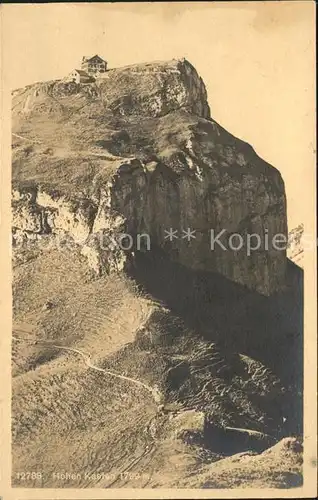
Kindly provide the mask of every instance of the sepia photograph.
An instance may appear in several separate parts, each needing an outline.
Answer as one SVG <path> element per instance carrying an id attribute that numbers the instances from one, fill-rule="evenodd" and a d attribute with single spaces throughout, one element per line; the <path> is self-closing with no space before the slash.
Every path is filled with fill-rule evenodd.
<path id="1" fill-rule="evenodd" d="M 315 285 L 306 284 L 315 274 L 315 96 L 314 65 L 315 15 L 314 2 L 208 2 L 12 4 L 3 6 L 3 81 L 10 94 L 9 156 L 11 261 L 12 323 L 6 330 L 10 344 L 8 457 L 11 461 L 9 486 L 13 500 L 43 499 L 46 488 L 54 491 L 54 498 L 66 499 L 67 490 L 104 490 L 103 498 L 111 498 L 116 489 L 138 499 L 137 491 L 171 491 L 160 498 L 173 498 L 178 490 L 204 491 L 207 498 L 228 489 L 236 497 L 251 489 L 298 495 L 306 483 L 305 465 L 315 471 L 316 457 L 306 451 L 306 440 L 316 440 L 308 404 L 314 404 L 314 392 L 305 399 L 304 387 L 314 391 L 317 376 L 307 371 L 315 364 Z"/>

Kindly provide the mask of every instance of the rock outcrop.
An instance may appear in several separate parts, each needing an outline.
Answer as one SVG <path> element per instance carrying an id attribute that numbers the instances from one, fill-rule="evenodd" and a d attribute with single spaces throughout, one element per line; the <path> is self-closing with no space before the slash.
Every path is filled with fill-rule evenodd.
<path id="1" fill-rule="evenodd" d="M 304 262 L 303 264 L 304 256 L 303 240 L 304 232 L 304 224 L 300 224 L 289 232 L 288 238 L 287 257 L 300 267 L 303 268 Z"/>
<path id="2" fill-rule="evenodd" d="M 230 280 L 269 296 L 283 287 L 285 278 L 286 251 L 271 244 L 275 234 L 287 234 L 285 191 L 280 172 L 258 157 L 252 147 L 233 136 L 211 118 L 205 87 L 193 66 L 186 60 L 169 62 L 144 64 L 111 70 L 91 84 L 80 84 L 58 81 L 35 84 L 13 92 L 13 224 L 15 241 L 47 235 L 68 234 L 82 247 L 90 264 L 98 274 L 124 268 L 126 257 L 137 249 L 147 251 L 158 246 L 173 260 L 190 269 L 219 273 Z"/>

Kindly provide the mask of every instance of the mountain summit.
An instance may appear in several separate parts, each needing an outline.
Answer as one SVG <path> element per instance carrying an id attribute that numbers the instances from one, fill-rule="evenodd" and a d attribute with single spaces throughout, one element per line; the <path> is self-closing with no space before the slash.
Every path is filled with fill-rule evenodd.
<path id="1" fill-rule="evenodd" d="M 283 181 L 278 170 L 259 158 L 251 146 L 233 136 L 211 118 L 205 86 L 194 67 L 184 59 L 135 65 L 106 71 L 93 82 L 83 84 L 61 80 L 35 84 L 14 92 L 13 101 L 13 178 L 14 198 L 17 202 L 14 220 L 16 238 L 26 237 L 30 232 L 40 237 L 46 233 L 68 233 L 78 243 L 85 246 L 84 250 L 97 274 L 108 269 L 112 257 L 96 251 L 96 235 L 102 232 L 107 236 L 119 229 L 132 235 L 148 233 L 152 244 L 162 249 L 172 259 L 189 268 L 220 273 L 227 278 L 268 296 L 284 287 L 286 254 L 283 250 L 260 248 L 249 253 L 245 245 L 237 250 L 241 239 L 246 243 L 249 234 L 257 234 L 263 241 L 266 233 L 270 240 L 276 233 L 287 233 L 285 193 Z M 210 238 L 222 232 L 222 246 L 217 243 L 212 247 Z M 227 248 L 232 234 L 233 249 Z M 175 231 L 169 239 L 169 230 Z"/>

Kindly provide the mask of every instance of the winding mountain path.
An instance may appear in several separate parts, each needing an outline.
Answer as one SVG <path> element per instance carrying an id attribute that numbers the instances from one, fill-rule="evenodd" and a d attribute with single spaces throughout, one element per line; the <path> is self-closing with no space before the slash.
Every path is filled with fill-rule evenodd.
<path id="1" fill-rule="evenodd" d="M 157 404 L 160 404 L 161 400 L 161 394 L 157 389 L 146 384 L 137 379 L 119 374 L 105 369 L 100 367 L 96 365 L 92 362 L 90 354 L 78 349 L 61 345 L 56 344 L 52 344 L 48 341 L 36 341 L 19 337 L 12 336 L 12 339 L 21 342 L 27 342 L 36 345 L 42 345 L 49 348 L 58 349 L 74 353 L 80 355 L 83 359 L 86 365 L 93 370 L 101 372 L 107 375 L 121 379 L 142 387 L 152 394 L 151 395 Z"/>
<path id="2" fill-rule="evenodd" d="M 55 349 L 58 349 L 73 353 L 82 357 L 87 367 L 94 370 L 116 378 L 130 382 L 146 390 L 150 393 L 157 404 L 161 404 L 161 394 L 157 389 L 146 384 L 137 379 L 123 375 L 107 370 L 96 365 L 93 362 L 90 354 L 76 348 L 51 343 L 50 341 L 34 340 L 28 339 L 24 337 L 12 335 L 12 339 L 17 342 L 25 342 L 37 346 L 43 346 Z M 156 449 L 155 440 L 155 436 L 152 435 L 150 424 L 157 418 L 158 414 L 154 414 L 148 422 L 144 430 L 144 445 L 140 454 L 132 459 L 129 464 L 117 473 L 115 478 L 108 484 L 103 487 L 110 488 L 117 483 L 119 483 L 119 488 L 125 485 L 129 479 L 129 472 L 144 458 L 153 454 Z M 14 329 L 14 333 L 30 333 L 23 330 Z"/>

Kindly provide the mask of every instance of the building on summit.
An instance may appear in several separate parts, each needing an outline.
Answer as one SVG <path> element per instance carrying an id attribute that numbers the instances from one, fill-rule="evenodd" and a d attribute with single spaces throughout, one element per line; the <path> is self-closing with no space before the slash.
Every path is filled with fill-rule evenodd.
<path id="1" fill-rule="evenodd" d="M 81 69 L 90 75 L 98 76 L 98 73 L 105 73 L 107 69 L 107 62 L 97 55 L 96 55 L 92 57 L 85 57 L 85 56 L 82 58 Z"/>
<path id="2" fill-rule="evenodd" d="M 107 72 L 107 62 L 97 55 L 96 55 L 92 57 L 82 57 L 81 69 L 74 69 L 68 76 L 65 80 L 77 83 L 89 83 L 94 82 L 97 77 Z"/>

